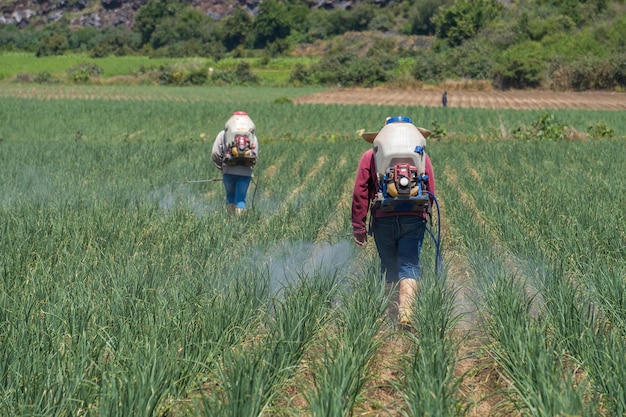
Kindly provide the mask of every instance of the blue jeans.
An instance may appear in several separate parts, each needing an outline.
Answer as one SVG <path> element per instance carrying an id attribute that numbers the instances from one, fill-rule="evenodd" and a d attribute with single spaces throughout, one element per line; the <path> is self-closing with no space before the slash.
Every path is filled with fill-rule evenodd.
<path id="1" fill-rule="evenodd" d="M 373 219 L 373 235 L 381 262 L 381 274 L 385 275 L 387 283 L 395 283 L 404 278 L 410 278 L 419 279 L 420 273 L 420 254 L 426 228 L 426 221 L 422 217 L 401 215 Z"/>
<path id="2" fill-rule="evenodd" d="M 223 174 L 223 182 L 226 193 L 226 204 L 235 204 L 238 209 L 245 209 L 246 205 L 245 201 L 248 189 L 252 178 L 248 176 L 244 176 L 229 174 Z"/>

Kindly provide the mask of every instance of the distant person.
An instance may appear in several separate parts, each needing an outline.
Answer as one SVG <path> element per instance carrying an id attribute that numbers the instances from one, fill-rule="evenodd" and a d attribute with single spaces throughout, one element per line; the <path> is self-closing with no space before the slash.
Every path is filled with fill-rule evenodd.
<path id="1" fill-rule="evenodd" d="M 447 107 L 448 103 L 447 95 L 447 91 L 444 91 L 442 95 L 442 105 L 443 107 Z"/>
<path id="2" fill-rule="evenodd" d="M 226 209 L 228 214 L 242 214 L 246 209 L 246 195 L 253 176 L 253 168 L 257 161 L 258 153 L 258 142 L 255 132 L 255 125 L 246 112 L 236 111 L 226 123 L 224 130 L 219 132 L 214 142 L 212 150 L 212 159 L 215 165 L 222 173 L 222 179 L 226 194 Z"/>

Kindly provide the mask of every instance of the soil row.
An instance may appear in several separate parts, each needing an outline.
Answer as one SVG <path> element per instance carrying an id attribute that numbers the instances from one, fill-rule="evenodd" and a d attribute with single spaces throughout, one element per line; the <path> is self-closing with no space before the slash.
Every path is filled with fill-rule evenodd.
<path id="1" fill-rule="evenodd" d="M 530 90 L 532 91 L 447 91 L 447 107 L 498 109 L 576 109 L 599 110 L 626 110 L 626 93 L 608 92 L 558 92 Z M 442 97 L 443 91 L 378 89 L 352 88 L 338 88 L 331 90 L 300 97 L 293 101 L 298 104 L 307 103 L 361 105 L 365 104 L 374 105 L 399 105 L 433 107 L 442 106 Z"/>

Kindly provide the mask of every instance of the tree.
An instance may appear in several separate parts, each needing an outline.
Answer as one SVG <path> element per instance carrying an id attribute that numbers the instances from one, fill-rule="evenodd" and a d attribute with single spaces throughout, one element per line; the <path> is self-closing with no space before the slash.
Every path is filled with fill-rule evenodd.
<path id="1" fill-rule="evenodd" d="M 209 32 L 208 19 L 199 11 L 186 6 L 178 11 L 175 15 L 164 17 L 156 27 L 151 36 L 150 42 L 155 49 L 176 43 L 192 40 L 208 40 L 209 36 Z"/>
<path id="2" fill-rule="evenodd" d="M 381 13 L 380 12 L 379 8 L 372 4 L 366 2 L 362 3 L 357 3 L 351 11 L 350 16 L 349 30 L 358 31 L 363 31 L 367 29 L 370 23 L 377 13 Z"/>
<path id="3" fill-rule="evenodd" d="M 68 40 L 65 34 L 61 33 L 57 33 L 52 35 L 48 37 L 44 37 L 39 47 L 36 52 L 37 57 L 57 55 L 63 55 L 69 49 L 69 45 Z"/>
<path id="4" fill-rule="evenodd" d="M 217 30 L 218 36 L 225 47 L 229 51 L 234 50 L 237 46 L 245 44 L 252 29 L 252 18 L 248 12 L 240 7 L 235 9 L 231 15 L 219 22 Z"/>
<path id="5" fill-rule="evenodd" d="M 131 55 L 139 48 L 140 40 L 138 34 L 125 27 L 107 27 L 100 31 L 100 32 L 90 43 L 94 45 L 91 49 L 91 57 L 103 57 L 112 55 L 119 56 Z"/>
<path id="6" fill-rule="evenodd" d="M 328 84 L 339 84 L 345 86 L 350 86 L 359 85 L 369 87 L 388 80 L 389 77 L 382 64 L 393 66 L 393 59 L 386 58 L 381 60 L 381 56 L 376 52 L 362 58 L 352 51 L 347 50 L 343 45 L 339 45 L 337 48 L 331 51 L 323 57 L 319 63 L 315 64 L 311 67 L 312 77 L 317 78 L 321 83 Z"/>
<path id="7" fill-rule="evenodd" d="M 540 86 L 544 71 L 544 59 L 541 44 L 532 41 L 528 41 L 519 44 L 506 50 L 500 55 L 498 64 L 494 68 L 494 80 L 497 86 L 502 89 L 513 88 L 534 88 Z"/>
<path id="8" fill-rule="evenodd" d="M 263 48 L 268 44 L 280 39 L 286 38 L 291 33 L 291 27 L 287 7 L 277 0 L 264 0 L 259 7 L 259 13 L 254 22 L 254 29 L 256 36 L 255 47 Z"/>
<path id="9" fill-rule="evenodd" d="M 413 4 L 411 6 L 408 13 L 407 22 L 405 33 L 409 34 L 424 35 L 434 35 L 436 28 L 432 18 L 438 13 L 440 8 L 452 2 L 449 0 L 423 0 L 421 1 L 417 1 Z"/>
<path id="10" fill-rule="evenodd" d="M 488 23 L 496 17 L 503 10 L 503 5 L 496 0 L 457 0 L 454 4 L 441 10 L 433 19 L 436 27 L 436 34 L 439 40 L 452 47 L 460 46 L 464 41 L 472 38 Z"/>
<path id="11" fill-rule="evenodd" d="M 349 30 L 349 12 L 341 9 L 340 9 L 330 11 L 324 10 L 315 10 L 308 15 L 307 20 L 307 35 L 311 40 L 316 39 L 326 39 L 333 36 L 342 34 Z"/>
<path id="12" fill-rule="evenodd" d="M 167 17 L 175 16 L 181 8 L 181 4 L 175 0 L 150 0 L 141 7 L 140 7 L 135 17 L 134 29 L 141 34 L 142 44 L 146 44 L 151 41 L 152 35 L 161 22 Z"/>
<path id="13" fill-rule="evenodd" d="M 70 49 L 75 50 L 88 50 L 92 48 L 95 44 L 95 40 L 98 36 L 100 32 L 99 28 L 91 27 L 83 27 L 73 31 L 72 32 L 68 40 L 70 45 Z"/>

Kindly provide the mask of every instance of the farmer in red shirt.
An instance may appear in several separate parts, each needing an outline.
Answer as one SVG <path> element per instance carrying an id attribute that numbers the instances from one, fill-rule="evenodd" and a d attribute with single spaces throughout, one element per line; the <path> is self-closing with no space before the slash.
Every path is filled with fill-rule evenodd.
<path id="1" fill-rule="evenodd" d="M 381 274 L 384 274 L 387 284 L 399 286 L 398 306 L 400 322 L 404 324 L 409 323 L 412 304 L 417 292 L 417 284 L 420 274 L 420 253 L 425 233 L 428 214 L 426 210 L 408 211 L 385 211 L 378 209 L 372 203 L 379 190 L 379 182 L 376 167 L 374 149 L 369 149 L 362 155 L 358 168 L 353 192 L 352 207 L 352 221 L 354 241 L 360 246 L 364 246 L 367 241 L 366 219 L 369 211 L 370 217 L 370 227 L 369 234 L 373 235 L 381 262 Z M 424 152 L 424 166 L 427 177 L 426 190 L 433 194 L 429 197 L 431 208 L 433 203 L 432 197 L 435 193 L 435 182 L 433 169 L 429 156 Z M 420 133 L 425 137 L 430 134 L 427 130 L 418 128 Z M 367 133 L 362 136 L 371 143 L 374 139 L 365 135 L 377 135 Z"/>

